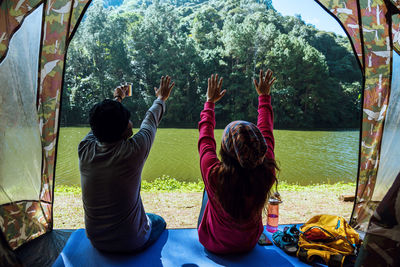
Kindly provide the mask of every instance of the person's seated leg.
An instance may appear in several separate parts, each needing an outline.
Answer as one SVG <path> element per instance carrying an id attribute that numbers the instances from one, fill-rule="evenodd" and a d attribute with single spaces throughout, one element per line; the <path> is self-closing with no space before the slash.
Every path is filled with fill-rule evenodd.
<path id="1" fill-rule="evenodd" d="M 166 223 L 164 219 L 160 216 L 155 214 L 150 213 L 146 213 L 151 222 L 151 231 L 150 236 L 148 240 L 143 246 L 143 247 L 138 250 L 143 250 L 147 248 L 155 242 L 160 237 L 162 233 L 166 228 Z"/>
<path id="2" fill-rule="evenodd" d="M 208 201 L 208 196 L 206 190 L 204 189 L 203 193 L 203 197 L 201 209 L 199 214 L 197 228 L 199 228 L 199 226 L 202 220 L 205 208 Z"/>

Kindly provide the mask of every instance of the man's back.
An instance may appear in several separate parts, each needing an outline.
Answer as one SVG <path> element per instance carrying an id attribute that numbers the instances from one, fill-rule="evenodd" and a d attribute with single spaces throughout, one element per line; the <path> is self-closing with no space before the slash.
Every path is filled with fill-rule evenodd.
<path id="1" fill-rule="evenodd" d="M 95 246 L 100 249 L 121 251 L 122 250 L 133 250 L 141 246 L 147 241 L 150 231 L 150 226 L 143 207 L 140 195 L 140 191 L 141 173 L 145 159 L 148 156 L 144 154 L 145 150 L 135 145 L 134 139 L 122 140 L 112 144 L 98 142 L 90 132 L 87 137 L 80 143 L 78 150 L 80 163 L 83 203 L 85 211 L 85 222 L 87 235 Z"/>
<path id="2" fill-rule="evenodd" d="M 166 227 L 166 223 L 162 217 L 155 214 L 146 214 L 140 196 L 141 174 L 144 165 L 155 137 L 157 127 L 165 111 L 165 102 L 168 98 L 174 85 L 169 76 L 161 76 L 159 88 L 155 88 L 155 94 L 157 98 L 146 114 L 141 124 L 140 129 L 132 138 L 132 124 L 130 120 L 130 112 L 121 103 L 128 91 L 126 85 L 117 87 L 114 92 L 114 100 L 107 99 L 93 106 L 89 113 L 89 122 L 92 130 L 81 142 L 78 147 L 79 163 L 81 176 L 82 196 L 85 215 L 85 223 L 87 236 L 97 249 L 110 252 L 130 252 L 144 249 L 156 241 Z"/>
<path id="3" fill-rule="evenodd" d="M 83 203 L 85 214 L 85 224 L 87 234 L 93 245 L 100 250 L 113 251 L 133 251 L 143 246 L 149 238 L 151 226 L 144 210 L 140 195 L 141 173 L 155 137 L 157 127 L 165 109 L 164 101 L 157 99 L 146 114 L 139 131 L 131 138 L 126 140 L 122 139 L 111 143 L 99 142 L 91 131 L 81 142 L 78 148 Z"/>

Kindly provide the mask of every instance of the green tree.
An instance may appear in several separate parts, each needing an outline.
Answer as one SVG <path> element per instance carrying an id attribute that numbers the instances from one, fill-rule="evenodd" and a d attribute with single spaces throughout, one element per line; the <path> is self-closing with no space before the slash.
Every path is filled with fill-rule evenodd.
<path id="1" fill-rule="evenodd" d="M 135 97 L 124 102 L 131 112 L 134 123 L 141 121 L 148 107 L 154 98 L 154 87 L 158 85 L 161 75 L 169 74 L 176 83 L 162 125 L 170 127 L 195 127 L 204 101 L 208 78 L 212 72 L 224 77 L 224 87 L 228 91 L 216 109 L 217 120 L 221 127 L 232 120 L 241 119 L 255 121 L 257 114 L 257 97 L 251 81 L 260 68 L 273 70 L 278 79 L 273 90 L 273 102 L 276 126 L 284 128 L 339 127 L 359 127 L 361 73 L 347 38 L 319 30 L 303 21 L 300 16 L 282 16 L 273 9 L 270 1 L 250 0 L 160 0 L 156 1 L 128 0 L 117 6 L 119 0 L 109 1 L 106 9 L 101 1 L 96 0 L 89 9 L 69 48 L 62 100 L 62 124 L 87 124 L 87 114 L 93 104 L 111 96 L 115 86 L 124 81 L 133 82 Z"/>
<path id="2" fill-rule="evenodd" d="M 135 73 L 127 52 L 126 40 L 128 20 L 124 17 L 113 14 L 110 9 L 104 8 L 101 1 L 94 1 L 93 6 L 87 11 L 87 17 L 78 30 L 75 37 L 68 50 L 68 62 L 64 86 L 64 95 L 63 99 L 68 99 L 67 105 L 63 105 L 63 113 L 71 112 L 70 119 L 64 122 L 78 123 L 86 123 L 88 112 L 93 105 L 95 103 L 112 96 L 112 90 L 117 86 L 119 82 L 132 79 Z"/>

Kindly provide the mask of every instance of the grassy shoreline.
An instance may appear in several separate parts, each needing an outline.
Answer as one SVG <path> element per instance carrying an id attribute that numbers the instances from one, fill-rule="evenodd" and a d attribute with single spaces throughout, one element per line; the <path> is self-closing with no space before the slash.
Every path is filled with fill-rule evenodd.
<path id="1" fill-rule="evenodd" d="M 179 181 L 176 179 L 169 176 L 162 175 L 164 176 L 157 178 L 153 181 L 142 181 L 141 192 L 187 192 L 203 192 L 204 186 L 203 181 L 195 182 L 189 182 Z M 339 182 L 331 184 L 321 184 L 317 183 L 309 185 L 302 185 L 291 183 L 284 181 L 280 181 L 278 185 L 278 191 L 303 191 L 324 190 L 348 190 L 351 188 L 355 188 L 356 184 L 357 183 Z M 57 185 L 55 188 L 55 193 L 64 194 L 81 194 L 81 189 L 80 185 Z M 274 185 L 273 189 L 276 187 Z"/>
<path id="2" fill-rule="evenodd" d="M 347 221 L 351 214 L 353 206 L 353 202 L 344 202 L 339 200 L 340 195 L 352 195 L 355 191 L 355 183 L 346 183 L 302 185 L 285 183 L 281 181 L 278 188 L 284 202 L 280 206 L 280 224 L 305 222 L 313 216 L 319 214 L 330 214 L 343 216 Z M 202 182 L 193 183 L 189 182 L 181 182 L 167 176 L 165 176 L 150 182 L 142 181 L 142 199 L 146 212 L 155 213 L 160 215 L 167 221 L 167 228 L 195 228 L 197 224 L 197 219 L 201 204 L 202 197 L 202 193 L 204 186 Z M 79 185 L 68 186 L 62 185 L 56 185 L 55 189 L 54 214 L 54 227 L 71 229 L 84 228 L 84 215 L 81 194 L 81 189 Z M 264 213 L 262 222 L 266 223 L 266 217 Z"/>

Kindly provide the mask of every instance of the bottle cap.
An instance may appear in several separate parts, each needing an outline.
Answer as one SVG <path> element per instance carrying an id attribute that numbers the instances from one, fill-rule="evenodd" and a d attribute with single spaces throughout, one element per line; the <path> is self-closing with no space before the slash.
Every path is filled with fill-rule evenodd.
<path id="1" fill-rule="evenodd" d="M 273 205 L 277 205 L 282 203 L 284 201 L 282 201 L 279 193 L 277 192 L 275 192 L 274 195 L 269 198 L 269 203 Z"/>

